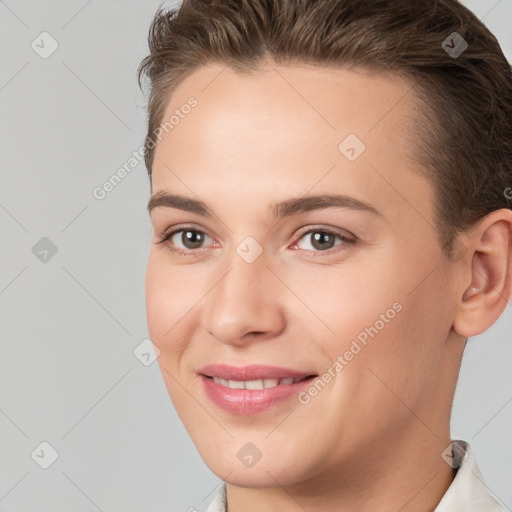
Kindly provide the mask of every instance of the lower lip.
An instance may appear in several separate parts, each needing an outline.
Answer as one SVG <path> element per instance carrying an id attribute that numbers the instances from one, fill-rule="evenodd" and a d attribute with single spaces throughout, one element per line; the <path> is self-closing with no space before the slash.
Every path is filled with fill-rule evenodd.
<path id="1" fill-rule="evenodd" d="M 296 383 L 287 385 L 279 385 L 274 387 L 255 390 L 239 389 L 232 389 L 215 382 L 212 378 L 200 375 L 202 381 L 207 395 L 214 403 L 227 412 L 244 415 L 252 414 L 264 411 L 276 404 L 292 397 L 296 396 L 304 389 L 310 386 L 316 377 L 312 377 Z"/>

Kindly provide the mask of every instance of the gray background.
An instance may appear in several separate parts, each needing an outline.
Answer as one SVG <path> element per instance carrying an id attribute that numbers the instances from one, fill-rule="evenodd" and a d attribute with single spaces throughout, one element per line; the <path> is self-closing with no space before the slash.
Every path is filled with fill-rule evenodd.
<path id="1" fill-rule="evenodd" d="M 0 3 L 0 141 L 0 230 L 1 236 L 0 299 L 0 508 L 7 512 L 105 511 L 170 511 L 205 510 L 220 480 L 205 467 L 171 405 L 157 363 L 145 367 L 132 352 L 147 336 L 144 299 L 144 275 L 151 230 L 145 207 L 149 196 L 149 182 L 142 162 L 102 201 L 93 198 L 92 189 L 101 185 L 141 146 L 145 132 L 145 100 L 136 83 L 135 70 L 145 53 L 148 27 L 159 1 L 10 0 Z M 484 334 L 469 341 L 456 394 L 451 437 L 470 441 L 489 488 L 507 511 L 512 510 L 512 345 L 510 341 L 512 314 L 510 306 L 496 324 Z M 510 61 L 512 54 L 512 0 L 466 2 L 498 37 Z M 60 45 L 53 54 L 44 60 L 30 45 L 46 30 Z M 49 252 L 44 263 L 31 250 L 45 236 L 57 247 L 56 255 Z M 51 455 L 39 446 L 44 440 L 54 447 L 59 457 L 47 470 L 38 466 Z M 46 38 L 44 51 L 52 47 Z"/>

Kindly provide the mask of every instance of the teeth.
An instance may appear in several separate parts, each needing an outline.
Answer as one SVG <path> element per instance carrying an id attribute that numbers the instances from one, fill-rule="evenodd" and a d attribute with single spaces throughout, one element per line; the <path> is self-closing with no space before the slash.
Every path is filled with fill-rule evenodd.
<path id="1" fill-rule="evenodd" d="M 265 379 L 245 381 L 228 380 L 213 376 L 213 381 L 231 389 L 242 389 L 257 390 L 265 388 L 270 388 L 275 387 L 279 385 L 290 385 L 294 383 L 298 382 L 304 379 L 304 377 L 296 378 L 288 377 L 290 378 L 274 379 Z"/>
<path id="2" fill-rule="evenodd" d="M 231 388 L 234 389 L 244 389 L 244 383 L 243 381 L 239 381 L 229 380 L 226 385 Z"/>
<path id="3" fill-rule="evenodd" d="M 264 387 L 266 388 L 275 387 L 278 385 L 279 385 L 279 379 L 264 379 L 263 382 Z M 258 381 L 256 382 L 260 382 L 262 381 Z"/>
<path id="4" fill-rule="evenodd" d="M 262 389 L 266 386 L 264 386 L 265 381 L 263 380 L 250 380 L 252 381 L 247 381 L 243 382 L 244 384 L 245 389 L 253 390 Z"/>

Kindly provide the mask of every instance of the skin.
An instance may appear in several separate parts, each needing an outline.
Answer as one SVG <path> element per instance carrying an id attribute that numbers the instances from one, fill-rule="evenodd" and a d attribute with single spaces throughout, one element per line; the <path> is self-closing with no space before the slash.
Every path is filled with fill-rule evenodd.
<path id="1" fill-rule="evenodd" d="M 459 238 L 460 257 L 451 261 L 442 254 L 433 220 L 434 193 L 414 159 L 412 118 L 415 101 L 410 82 L 389 74 L 301 65 L 283 67 L 267 61 L 255 75 L 243 75 L 217 63 L 200 68 L 180 84 L 169 100 L 166 119 L 192 95 L 199 101 L 197 107 L 157 143 L 152 174 L 152 193 L 163 191 L 203 200 L 215 215 L 211 218 L 161 205 L 151 211 L 153 234 L 146 275 L 147 318 L 151 339 L 161 351 L 158 361 L 172 402 L 204 461 L 215 474 L 226 481 L 229 512 L 274 511 L 335 511 L 426 512 L 435 509 L 456 473 L 440 456 L 450 443 L 450 411 L 466 338 L 484 332 L 500 316 L 511 296 L 511 210 L 496 210 Z M 323 374 L 365 328 L 371 326 L 396 302 L 403 307 L 306 406 L 292 398 L 255 415 L 243 416 L 223 411 L 204 394 L 197 372 L 204 364 L 221 363 L 233 365 L 266 364 Z M 268 209 L 271 203 L 305 195 L 343 193 L 372 205 L 381 215 L 344 208 L 326 208 L 276 219 Z M 182 256 L 170 248 L 186 249 L 180 233 L 165 244 L 155 243 L 164 232 L 184 224 L 207 233 L 202 247 Z M 331 249 L 314 246 L 307 228 L 327 228 L 358 240 L 353 244 L 336 239 Z M 366 150 L 352 163 L 337 148 L 351 132 L 364 142 Z M 250 265 L 236 253 L 236 247 L 249 235 L 255 238 L 264 251 Z M 248 469 L 236 454 L 249 441 L 263 454 L 258 462 Z"/>

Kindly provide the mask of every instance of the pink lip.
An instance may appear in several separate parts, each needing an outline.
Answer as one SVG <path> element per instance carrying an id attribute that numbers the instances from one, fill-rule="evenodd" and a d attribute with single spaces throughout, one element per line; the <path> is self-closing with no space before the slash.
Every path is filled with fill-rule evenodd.
<path id="1" fill-rule="evenodd" d="M 300 382 L 255 390 L 229 388 L 213 381 L 213 376 L 228 380 L 250 380 L 291 378 L 300 378 L 312 376 L 312 372 L 302 372 L 290 369 L 260 365 L 253 365 L 242 367 L 232 367 L 224 365 L 209 365 L 202 368 L 199 373 L 206 394 L 217 406 L 230 413 L 245 415 L 257 413 L 266 410 L 271 406 L 297 395 L 304 389 L 308 387 L 317 376 L 305 379 Z"/>
<path id="2" fill-rule="evenodd" d="M 214 376 L 228 380 L 252 380 L 290 378 L 299 378 L 314 375 L 314 372 L 303 372 L 287 368 L 263 365 L 252 365 L 241 367 L 236 367 L 220 364 L 211 364 L 201 368 L 198 373 L 212 377 Z"/>

